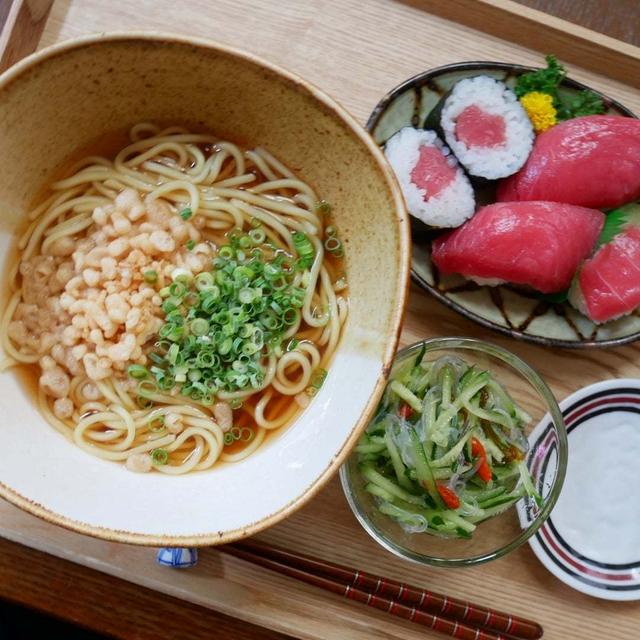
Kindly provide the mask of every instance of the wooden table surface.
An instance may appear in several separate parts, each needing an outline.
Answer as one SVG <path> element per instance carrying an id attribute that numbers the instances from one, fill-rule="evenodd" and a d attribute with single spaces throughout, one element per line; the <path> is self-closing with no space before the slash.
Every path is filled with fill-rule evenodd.
<path id="1" fill-rule="evenodd" d="M 636 0 L 517 0 L 518 2 L 527 6 L 553 15 L 640 47 L 640 2 Z"/>
<path id="2" fill-rule="evenodd" d="M 273 639 L 285 636 L 189 603 L 17 544 L 0 539 L 0 598 L 23 604 L 119 638 L 165 638 Z M 57 0 L 48 21 L 46 15 L 48 0 L 0 0 L 0 21 L 8 19 L 14 29 L 0 39 L 0 68 L 5 67 L 37 47 L 41 39 L 46 44 L 75 34 L 100 29 L 100 18 L 88 8 L 84 17 L 83 27 L 66 21 L 68 15 L 77 17 L 84 5 L 96 8 L 100 3 L 83 0 Z M 541 9 L 620 39 L 639 44 L 640 2 L 632 0 L 519 0 L 522 4 Z M 632 362 L 638 359 L 638 347 L 576 355 L 549 353 L 548 378 L 557 393 L 566 389 L 570 378 L 589 381 L 617 374 L 637 376 L 639 370 Z M 403 340 L 407 341 L 424 334 L 419 318 L 430 315 L 443 327 L 438 333 L 465 333 L 481 335 L 481 331 L 414 289 Z M 362 120 L 372 97 L 362 78 L 356 80 L 366 97 L 359 101 L 348 96 L 340 78 L 332 80 L 330 71 L 312 79 L 338 97 Z M 164 23 L 152 2 L 138 2 L 135 6 L 123 0 L 111 0 L 109 5 L 122 7 L 128 14 L 126 28 L 136 21 L 139 26 L 152 28 Z M 261 1 L 252 22 L 235 43 L 266 55 L 270 47 L 268 28 L 262 34 L 256 23 L 261 11 L 268 11 L 269 2 Z M 619 607 L 589 599 L 567 589 L 555 591 L 593 615 L 605 617 L 621 614 Z M 557 589 L 557 584 L 527 551 L 523 550 L 517 562 L 527 564 L 532 578 L 543 591 Z M 617 629 L 607 633 L 606 638 L 632 638 L 639 611 L 636 607 L 617 619 Z M 499 342 L 532 359 L 539 366 L 547 356 L 543 350 L 495 338 Z M 300 28 L 295 20 L 312 21 L 322 2 L 309 2 L 291 24 L 282 23 L 284 31 Z M 327 505 L 340 498 L 336 481 L 317 499 Z M 489 578 L 497 587 L 509 577 L 509 566 L 502 564 Z M 549 617 L 562 621 L 562 607 L 559 601 L 557 610 L 551 602 Z M 206 5 L 196 0 L 184 1 L 175 0 L 173 6 Z M 271 56 L 275 62 L 283 62 L 284 50 Z M 299 522 L 305 522 L 307 510 L 293 517 Z M 629 97 L 624 87 L 616 87 L 620 92 L 616 97 Z M 150 13 L 133 15 L 143 4 Z M 505 55 L 488 42 L 487 52 L 498 50 L 497 55 Z M 372 11 L 368 19 L 385 17 Z M 273 1 L 274 12 L 283 3 Z M 369 43 L 363 41 L 358 44 L 365 50 Z M 175 30 L 185 30 L 187 25 L 178 25 Z M 173 23 L 165 24 L 164 29 L 173 29 Z M 211 556 L 207 556 L 207 565 L 211 570 Z M 108 24 L 105 28 L 116 28 L 121 25 Z M 449 586 L 456 587 L 454 578 Z"/>

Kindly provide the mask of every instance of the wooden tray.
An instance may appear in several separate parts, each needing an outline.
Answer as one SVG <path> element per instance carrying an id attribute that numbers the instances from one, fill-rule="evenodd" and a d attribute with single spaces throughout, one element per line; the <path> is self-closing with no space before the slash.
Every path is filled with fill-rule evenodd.
<path id="1" fill-rule="evenodd" d="M 337 98 L 363 123 L 381 95 L 404 79 L 431 67 L 462 60 L 498 60 L 540 65 L 543 53 L 553 52 L 570 64 L 571 75 L 600 89 L 640 113 L 640 95 L 628 81 L 640 86 L 640 49 L 504 0 L 417 0 L 405 3 L 386 0 L 215 0 L 138 0 L 129 3 L 124 0 L 55 0 L 39 46 L 96 31 L 145 28 L 193 34 L 247 49 L 304 76 Z M 0 535 L 22 543 L 175 596 L 300 638 L 353 640 L 396 638 L 405 640 L 441 637 L 418 627 L 229 558 L 212 549 L 203 550 L 198 567 L 188 571 L 173 571 L 155 566 L 153 550 L 101 542 L 53 527 L 0 502 Z M 620 640 L 637 637 L 640 603 L 601 602 L 573 591 L 552 577 L 525 546 L 505 559 L 466 571 L 426 569 L 397 560 L 369 539 L 349 511 L 336 478 L 310 505 L 260 536 L 267 541 L 409 581 L 541 621 L 549 639 Z M 559 399 L 585 384 L 616 376 L 640 377 L 640 345 L 605 351 L 572 352 L 527 345 L 496 335 L 458 316 L 415 288 L 410 300 L 402 342 L 406 344 L 426 336 L 467 335 L 489 339 L 516 352 L 543 373 Z M 609 72 L 614 79 L 605 78 L 597 72 Z"/>

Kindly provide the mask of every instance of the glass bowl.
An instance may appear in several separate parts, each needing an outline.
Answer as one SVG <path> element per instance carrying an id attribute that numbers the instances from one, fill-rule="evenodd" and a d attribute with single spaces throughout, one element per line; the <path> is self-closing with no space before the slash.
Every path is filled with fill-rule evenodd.
<path id="1" fill-rule="evenodd" d="M 530 415 L 533 420 L 524 428 L 527 437 L 543 419 L 550 434 L 531 443 L 526 459 L 529 469 L 544 459 L 546 466 L 545 472 L 534 483 L 544 502 L 539 508 L 531 498 L 524 498 L 508 510 L 480 524 L 470 539 L 444 539 L 428 533 L 407 533 L 393 520 L 376 509 L 375 498 L 364 489 L 365 483 L 357 469 L 357 455 L 352 455 L 340 470 L 343 489 L 354 514 L 367 532 L 386 549 L 403 558 L 423 564 L 447 567 L 471 566 L 505 556 L 529 539 L 539 528 L 549 515 L 558 498 L 566 473 L 568 446 L 566 430 L 561 411 L 551 391 L 538 373 L 518 357 L 503 348 L 480 340 L 463 338 L 439 338 L 418 342 L 400 351 L 394 361 L 394 369 L 409 358 L 415 358 L 424 345 L 426 360 L 434 360 L 444 355 L 454 355 L 491 372 L 498 381 L 504 385 L 516 403 Z M 519 518 L 519 511 L 528 517 Z"/>

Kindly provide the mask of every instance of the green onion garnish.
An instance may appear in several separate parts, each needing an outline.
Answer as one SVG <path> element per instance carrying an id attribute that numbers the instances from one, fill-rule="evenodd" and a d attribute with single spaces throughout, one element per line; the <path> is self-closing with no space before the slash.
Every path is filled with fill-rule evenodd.
<path id="1" fill-rule="evenodd" d="M 142 409 L 146 409 L 150 408 L 153 404 L 153 403 L 150 399 L 143 396 L 138 395 L 136 398 L 136 402 L 139 408 Z"/>
<path id="2" fill-rule="evenodd" d="M 203 291 L 208 289 L 212 289 L 215 285 L 214 277 L 211 273 L 207 272 L 202 272 L 195 277 L 195 283 L 196 287 L 199 291 Z"/>
<path id="3" fill-rule="evenodd" d="M 191 322 L 190 327 L 192 333 L 196 336 L 202 336 L 206 335 L 209 329 L 209 323 L 206 319 L 202 318 L 196 318 Z"/>
<path id="4" fill-rule="evenodd" d="M 235 439 L 231 432 L 226 432 L 223 437 L 224 445 L 228 446 L 234 443 Z"/>
<path id="5" fill-rule="evenodd" d="M 157 448 L 152 451 L 151 454 L 153 464 L 159 466 L 165 465 L 167 463 L 169 456 L 168 452 L 166 450 L 161 448 Z"/>
<path id="6" fill-rule="evenodd" d="M 191 239 L 187 241 L 185 245 L 188 250 L 191 251 L 194 249 L 195 245 L 195 241 Z"/>
<path id="7" fill-rule="evenodd" d="M 136 364 L 128 366 L 127 372 L 130 377 L 136 379 L 141 379 L 146 378 L 148 374 L 148 370 L 144 366 Z"/>
<path id="8" fill-rule="evenodd" d="M 187 207 L 182 210 L 181 210 L 179 214 L 183 220 L 187 220 L 192 216 L 193 212 L 191 208 Z"/>
<path id="9" fill-rule="evenodd" d="M 150 361 L 148 387 L 139 386 L 138 395 L 144 398 L 157 393 L 175 392 L 204 404 L 212 404 L 220 392 L 250 391 L 262 387 L 266 373 L 265 356 L 277 349 L 283 349 L 283 336 L 300 321 L 301 312 L 307 293 L 305 275 L 301 277 L 294 267 L 296 258 L 308 271 L 315 257 L 315 249 L 310 238 L 302 232 L 293 232 L 295 255 L 288 255 L 279 247 L 270 247 L 261 225 L 256 225 L 245 233 L 238 229 L 227 235 L 228 244 L 221 246 L 211 263 L 212 270 L 199 273 L 194 277 L 173 273 L 171 285 L 161 288 L 164 323 L 159 330 L 155 347 L 148 355 Z M 241 400 L 231 402 L 232 409 L 241 406 Z M 295 348 L 297 341 L 290 340 L 288 348 Z M 249 440 L 249 431 L 244 431 L 244 439 Z"/>
<path id="10" fill-rule="evenodd" d="M 266 238 L 266 234 L 263 229 L 259 228 L 254 228 L 249 231 L 249 236 L 253 243 L 256 245 L 262 244 Z"/>
<path id="11" fill-rule="evenodd" d="M 149 283 L 151 284 L 156 282 L 158 277 L 157 271 L 153 270 L 146 270 L 143 275 L 145 282 Z"/>
<path id="12" fill-rule="evenodd" d="M 165 430 L 165 415 L 159 415 L 152 419 L 149 423 L 149 430 L 154 433 L 158 433 Z"/>
<path id="13" fill-rule="evenodd" d="M 185 295 L 187 290 L 185 285 L 181 282 L 173 282 L 169 287 L 169 291 L 171 295 L 176 298 L 180 298 Z"/>
<path id="14" fill-rule="evenodd" d="M 316 202 L 315 209 L 318 214 L 328 215 L 331 213 L 332 209 L 331 205 L 325 201 L 324 200 L 317 203 Z"/>
<path id="15" fill-rule="evenodd" d="M 301 232 L 297 231 L 292 234 L 295 249 L 299 256 L 298 265 L 304 269 L 312 266 L 315 255 L 315 250 L 308 236 Z"/>
<path id="16" fill-rule="evenodd" d="M 313 374 L 310 381 L 310 385 L 307 390 L 308 395 L 315 395 L 319 390 L 322 386 L 327 376 L 327 370 L 319 367 Z"/>
<path id="17" fill-rule="evenodd" d="M 325 249 L 330 253 L 334 254 L 342 249 L 342 244 L 340 239 L 335 236 L 330 236 L 325 240 L 324 245 Z"/>

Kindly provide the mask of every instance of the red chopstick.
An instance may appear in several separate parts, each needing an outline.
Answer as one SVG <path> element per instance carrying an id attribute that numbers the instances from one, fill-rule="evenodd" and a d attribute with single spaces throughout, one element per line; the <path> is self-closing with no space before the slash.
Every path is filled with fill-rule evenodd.
<path id="1" fill-rule="evenodd" d="M 539 624 L 418 588 L 355 570 L 347 567 L 284 550 L 250 540 L 244 540 L 220 548 L 230 554 L 278 572 L 407 619 L 464 640 L 504 640 L 511 638 L 534 640 L 542 636 L 543 630 Z"/>
<path id="2" fill-rule="evenodd" d="M 509 640 L 510 636 L 500 635 L 445 618 L 421 611 L 415 607 L 411 608 L 383 597 L 367 593 L 344 583 L 328 578 L 308 573 L 301 569 L 295 568 L 261 556 L 249 551 L 241 549 L 234 544 L 221 547 L 226 553 L 307 583 L 360 602 L 433 629 L 462 640 Z"/>

